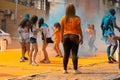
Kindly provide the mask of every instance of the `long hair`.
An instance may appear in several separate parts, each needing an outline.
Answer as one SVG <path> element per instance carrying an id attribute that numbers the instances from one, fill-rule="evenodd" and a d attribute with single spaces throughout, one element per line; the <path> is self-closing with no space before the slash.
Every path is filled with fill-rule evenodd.
<path id="1" fill-rule="evenodd" d="M 54 25 L 54 27 L 60 30 L 61 28 L 61 26 L 59 22 L 56 22 Z"/>
<path id="2" fill-rule="evenodd" d="M 29 20 L 30 19 L 25 19 L 27 18 L 23 19 L 19 25 L 22 29 L 23 28 L 27 25 L 26 24 Z"/>
<path id="3" fill-rule="evenodd" d="M 66 13 L 65 14 L 66 18 L 66 22 L 68 22 L 70 17 L 75 17 L 76 16 L 76 12 L 74 4 L 70 3 L 69 3 L 66 8 Z"/>
<path id="4" fill-rule="evenodd" d="M 35 14 L 33 17 L 32 15 L 31 22 L 31 32 L 32 30 L 33 24 L 34 26 L 37 22 L 38 18 Z"/>

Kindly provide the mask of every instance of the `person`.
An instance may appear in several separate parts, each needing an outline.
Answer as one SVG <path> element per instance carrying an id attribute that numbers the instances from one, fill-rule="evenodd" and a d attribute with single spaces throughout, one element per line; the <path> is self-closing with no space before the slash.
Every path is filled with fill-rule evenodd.
<path id="1" fill-rule="evenodd" d="M 28 19 L 29 21 L 30 17 L 30 13 L 29 15 L 28 13 L 24 15 L 24 18 L 20 23 L 21 26 L 23 24 L 25 19 Z M 26 47 L 25 45 L 23 49 L 22 48 L 24 55 L 26 53 Z M 25 56 L 24 56 L 24 60 L 28 60 L 29 59 Z M 19 39 L 21 39 L 23 39 L 19 37 L 21 37 L 20 34 L 21 33 L 18 33 Z M 21 57 L 20 60 L 21 62 Z M 30 26 L 30 25 L 29 24 L 29 26 Z"/>
<path id="2" fill-rule="evenodd" d="M 91 52 L 94 48 L 95 52 L 97 49 L 95 45 L 94 44 L 96 37 L 96 29 L 94 28 L 94 24 L 88 24 L 88 26 L 86 30 L 88 41 L 89 49 Z"/>
<path id="3" fill-rule="evenodd" d="M 43 43 L 42 46 L 42 50 L 44 55 L 44 59 L 39 62 L 43 63 L 50 63 L 49 56 L 48 58 L 48 53 L 46 49 L 49 43 L 53 43 L 52 39 L 51 38 L 50 31 L 48 25 L 45 23 L 43 18 L 41 17 L 39 20 L 39 24 L 38 22 L 39 26 L 39 27 L 41 30 Z"/>
<path id="4" fill-rule="evenodd" d="M 113 63 L 115 61 L 116 63 L 116 60 L 114 58 L 114 54 L 116 50 L 118 45 L 117 40 L 112 39 L 116 36 L 115 35 L 114 28 L 118 29 L 120 33 L 120 28 L 117 26 L 116 21 L 116 15 L 115 17 L 116 12 L 114 8 L 111 7 L 109 10 L 109 14 L 105 15 L 105 17 L 103 17 L 101 25 L 102 35 L 102 37 L 103 35 L 102 40 L 104 40 L 107 46 L 106 53 L 107 51 L 108 63 Z M 109 51 L 111 51 L 111 47 L 113 46 L 112 53 Z"/>
<path id="5" fill-rule="evenodd" d="M 60 43 L 60 39 L 61 41 L 60 36 L 60 34 L 61 30 L 60 32 L 61 26 L 59 22 L 56 22 L 54 25 L 55 29 L 53 34 L 51 35 L 54 36 L 54 50 L 55 50 L 57 54 L 56 57 L 63 57 L 62 54 L 62 53 L 59 47 Z"/>
<path id="6" fill-rule="evenodd" d="M 79 73 L 78 68 L 78 55 L 77 55 L 78 53 L 79 43 L 83 44 L 83 39 L 81 27 L 81 21 L 80 17 L 76 16 L 76 11 L 74 5 L 71 3 L 69 3 L 66 8 L 66 10 L 65 17 L 64 15 L 61 19 L 61 27 L 62 25 L 61 30 L 61 39 L 63 43 L 64 55 L 63 60 L 63 64 L 64 68 L 63 73 L 66 73 L 64 74 L 68 73 L 67 68 L 69 58 L 70 52 L 71 50 L 72 54 L 72 58 L 74 70 L 74 73 Z"/>
<path id="7" fill-rule="evenodd" d="M 31 45 L 30 54 L 30 60 L 29 64 L 32 64 L 34 66 L 38 66 L 38 65 L 35 60 L 36 60 L 36 56 L 38 51 L 37 38 L 37 34 L 39 30 L 39 28 L 38 30 L 36 25 L 38 18 L 35 14 L 33 17 L 32 15 L 31 22 L 30 37 L 30 41 Z"/>
<path id="8" fill-rule="evenodd" d="M 28 55 L 29 57 L 30 46 L 29 42 L 30 44 L 29 35 L 29 31 L 30 21 L 29 20 L 25 18 L 25 20 L 24 18 L 22 22 L 19 26 L 18 29 L 19 37 L 19 41 L 21 45 L 22 51 L 22 57 L 20 58 L 20 62 L 24 62 L 27 58 L 25 56 L 25 52 L 28 51 Z"/>

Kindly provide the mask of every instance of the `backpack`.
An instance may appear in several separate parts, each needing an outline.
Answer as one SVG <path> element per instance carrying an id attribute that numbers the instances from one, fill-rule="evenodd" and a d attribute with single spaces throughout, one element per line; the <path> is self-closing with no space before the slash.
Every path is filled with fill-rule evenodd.
<path id="1" fill-rule="evenodd" d="M 103 30 L 108 30 L 109 24 L 110 26 L 110 21 L 112 16 L 111 15 L 107 15 L 103 18 L 102 23 L 102 27 L 101 25 L 102 29 Z"/>

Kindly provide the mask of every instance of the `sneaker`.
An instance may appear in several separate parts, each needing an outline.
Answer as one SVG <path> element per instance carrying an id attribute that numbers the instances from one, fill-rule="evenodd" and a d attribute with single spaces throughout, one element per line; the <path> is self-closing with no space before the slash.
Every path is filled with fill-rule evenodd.
<path id="1" fill-rule="evenodd" d="M 110 58 L 113 62 L 117 62 L 111 55 Z"/>
<path id="2" fill-rule="evenodd" d="M 74 74 L 79 74 L 82 73 L 77 70 L 74 70 Z"/>
<path id="3" fill-rule="evenodd" d="M 32 64 L 32 61 L 29 61 L 29 64 Z"/>
<path id="4" fill-rule="evenodd" d="M 43 62 L 47 59 L 44 59 L 39 62 L 41 63 L 45 63 Z"/>
<path id="5" fill-rule="evenodd" d="M 34 66 L 38 66 L 38 64 L 34 62 L 32 62 L 33 67 Z"/>
<path id="6" fill-rule="evenodd" d="M 50 63 L 50 61 L 48 60 L 44 60 L 44 63 Z"/>
<path id="7" fill-rule="evenodd" d="M 113 63 L 110 59 L 108 62 L 109 63 Z"/>
<path id="8" fill-rule="evenodd" d="M 50 61 L 45 59 L 44 58 L 43 60 L 39 62 L 43 63 L 50 63 Z"/>
<path id="9" fill-rule="evenodd" d="M 20 62 L 24 62 L 25 61 L 24 58 L 21 57 L 20 60 Z"/>
<path id="10" fill-rule="evenodd" d="M 67 70 L 63 70 L 63 74 L 68 74 Z"/>
<path id="11" fill-rule="evenodd" d="M 60 55 L 58 56 L 62 58 L 64 56 Z"/>
<path id="12" fill-rule="evenodd" d="M 57 57 L 59 57 L 59 55 L 54 56 Z"/>
<path id="13" fill-rule="evenodd" d="M 26 57 L 23 58 L 26 60 L 28 60 L 28 58 Z"/>

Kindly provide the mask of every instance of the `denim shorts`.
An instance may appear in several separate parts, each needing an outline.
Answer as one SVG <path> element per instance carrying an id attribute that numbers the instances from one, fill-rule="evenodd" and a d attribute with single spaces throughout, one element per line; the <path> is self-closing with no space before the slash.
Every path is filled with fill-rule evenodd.
<path id="1" fill-rule="evenodd" d="M 30 39 L 30 43 L 34 44 L 35 42 L 36 44 L 36 39 L 32 37 Z"/>

